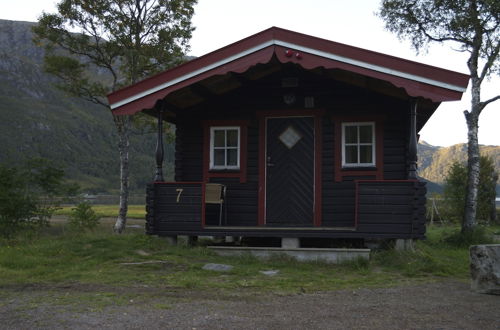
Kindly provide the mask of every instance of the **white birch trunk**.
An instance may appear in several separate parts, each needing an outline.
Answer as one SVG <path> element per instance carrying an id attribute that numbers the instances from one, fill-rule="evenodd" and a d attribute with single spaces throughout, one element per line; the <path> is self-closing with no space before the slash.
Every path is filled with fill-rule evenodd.
<path id="1" fill-rule="evenodd" d="M 476 225 L 477 202 L 480 166 L 480 156 L 478 140 L 478 121 L 481 110 L 480 105 L 480 83 L 476 77 L 472 77 L 472 90 L 471 111 L 464 111 L 468 130 L 468 160 L 467 165 L 468 173 L 464 217 L 462 225 L 462 232 L 473 230 Z"/>
<path id="2" fill-rule="evenodd" d="M 114 228 L 115 233 L 122 233 L 126 225 L 128 208 L 129 186 L 129 138 L 130 122 L 131 120 L 130 116 L 113 116 L 114 121 L 117 128 L 119 140 L 118 145 L 120 160 L 120 190 L 119 213 Z"/>

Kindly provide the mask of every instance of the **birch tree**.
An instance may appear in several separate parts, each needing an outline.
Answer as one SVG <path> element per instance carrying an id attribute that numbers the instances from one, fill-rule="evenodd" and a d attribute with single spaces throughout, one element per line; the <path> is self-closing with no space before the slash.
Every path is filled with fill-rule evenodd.
<path id="1" fill-rule="evenodd" d="M 179 64 L 188 48 L 193 29 L 191 22 L 197 0 L 62 0 L 57 6 L 58 13 L 53 14 L 43 13 L 33 31 L 35 35 L 34 42 L 44 45 L 46 49 L 45 62 L 45 70 L 61 79 L 58 87 L 72 95 L 88 100 L 110 110 L 105 97 L 109 93 L 158 72 Z M 126 115 L 118 116 L 111 114 L 119 137 L 118 148 L 120 160 L 120 196 L 119 215 L 113 230 L 120 234 L 125 227 L 128 209 L 129 181 L 129 138 L 133 117 Z M 100 72 L 98 80 L 96 72 Z"/>
<path id="2" fill-rule="evenodd" d="M 470 109 L 465 110 L 464 114 L 468 130 L 467 188 L 464 215 L 462 226 L 462 232 L 473 230 L 476 224 L 476 220 L 480 159 L 478 140 L 478 123 L 480 114 L 487 105 L 500 99 L 500 94 L 487 99 L 481 98 L 481 87 L 487 78 L 500 73 L 500 1 L 496 0 L 382 0 L 378 15 L 385 21 L 386 28 L 402 39 L 409 39 L 417 51 L 426 47 L 431 43 L 449 43 L 456 50 L 468 54 L 467 66 L 470 74 L 471 84 L 471 95 Z"/>

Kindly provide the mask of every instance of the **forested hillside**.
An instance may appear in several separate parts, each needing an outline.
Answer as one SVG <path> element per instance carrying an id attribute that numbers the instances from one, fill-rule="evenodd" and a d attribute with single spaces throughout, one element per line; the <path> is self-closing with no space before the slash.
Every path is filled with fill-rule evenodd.
<path id="1" fill-rule="evenodd" d="M 116 192 L 119 188 L 119 160 L 116 146 L 117 138 L 110 111 L 103 107 L 68 96 L 54 87 L 56 80 L 43 71 L 43 50 L 32 43 L 31 27 L 34 23 L 0 20 L 0 162 L 15 165 L 28 158 L 39 157 L 49 158 L 65 169 L 68 178 L 78 182 L 86 192 Z M 131 140 L 131 189 L 143 193 L 146 184 L 153 177 L 155 165 L 154 157 L 156 134 L 135 134 Z M 172 146 L 166 145 L 166 175 L 171 175 L 173 153 Z"/>
<path id="2" fill-rule="evenodd" d="M 418 147 L 418 155 L 419 175 L 427 180 L 442 184 L 449 168 L 453 162 L 457 161 L 465 163 L 467 159 L 467 144 L 458 144 L 448 147 L 439 147 L 430 145 L 425 142 L 421 142 Z M 480 146 L 481 155 L 485 155 L 492 158 L 497 172 L 500 173 L 500 146 Z"/>

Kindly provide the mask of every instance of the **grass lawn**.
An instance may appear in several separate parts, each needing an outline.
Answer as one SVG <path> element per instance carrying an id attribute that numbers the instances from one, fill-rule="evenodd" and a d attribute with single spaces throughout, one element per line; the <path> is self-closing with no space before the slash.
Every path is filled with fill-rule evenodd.
<path id="1" fill-rule="evenodd" d="M 97 204 L 99 205 L 92 205 L 92 209 L 101 217 L 117 217 L 118 215 L 119 205 L 103 205 Z M 128 205 L 128 217 L 131 218 L 144 219 L 146 213 L 145 209 L 145 205 Z M 64 206 L 55 212 L 55 215 L 64 215 L 69 216 L 74 206 Z"/>
<path id="2" fill-rule="evenodd" d="M 443 237 L 456 228 L 434 226 L 428 229 L 428 240 L 418 242 L 415 252 L 398 252 L 391 250 L 372 252 L 371 261 L 360 260 L 337 265 L 320 262 L 298 262 L 285 256 L 263 261 L 250 256 L 236 257 L 219 257 L 205 247 L 170 247 L 161 238 L 143 235 L 142 230 L 128 229 L 126 234 L 118 235 L 110 234 L 109 228 L 99 228 L 95 233 L 71 233 L 60 223 L 37 233 L 24 235 L 10 240 L 0 240 L 0 286 L 35 285 L 63 285 L 67 283 L 94 284 L 116 286 L 139 286 L 205 290 L 232 290 L 236 288 L 256 292 L 288 293 L 392 286 L 404 283 L 414 283 L 450 279 L 467 280 L 469 276 L 468 249 L 452 247 L 443 242 Z M 202 270 L 205 263 L 221 263 L 233 265 L 233 271 L 223 273 Z M 262 270 L 279 270 L 279 274 L 272 277 L 261 274 Z M 498 227 L 489 230 L 499 231 Z"/>

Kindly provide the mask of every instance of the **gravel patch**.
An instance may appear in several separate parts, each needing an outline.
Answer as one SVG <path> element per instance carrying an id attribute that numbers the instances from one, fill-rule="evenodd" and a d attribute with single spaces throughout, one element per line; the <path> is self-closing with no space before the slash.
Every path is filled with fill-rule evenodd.
<path id="1" fill-rule="evenodd" d="M 285 295 L 248 293 L 243 289 L 228 293 L 214 292 L 214 293 L 164 288 L 115 288 L 118 296 L 127 296 L 115 305 L 107 304 L 101 308 L 95 308 L 84 301 L 65 305 L 57 302 L 53 298 L 74 294 L 108 292 L 114 289 L 106 286 L 87 286 L 0 288 L 0 328 L 7 329 L 296 329 L 500 329 L 500 296 L 471 293 L 468 283 L 445 281 L 441 282 L 374 289 L 345 290 L 310 294 L 297 294 Z"/>

